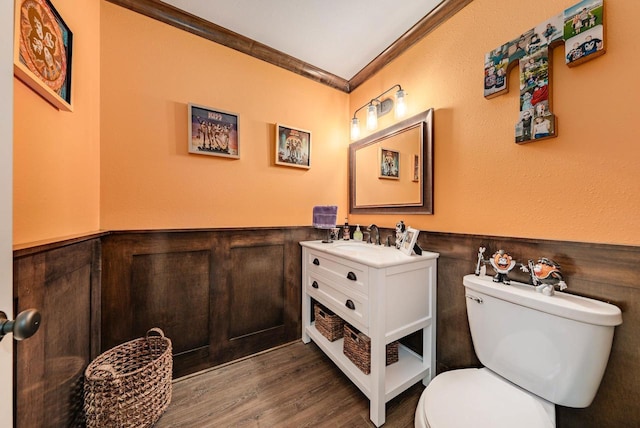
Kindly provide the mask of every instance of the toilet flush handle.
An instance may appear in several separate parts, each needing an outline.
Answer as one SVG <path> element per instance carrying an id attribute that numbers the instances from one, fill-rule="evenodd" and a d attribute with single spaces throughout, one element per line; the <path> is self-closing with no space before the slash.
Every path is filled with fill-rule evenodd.
<path id="1" fill-rule="evenodd" d="M 481 304 L 482 302 L 483 304 L 483 299 L 479 297 L 468 294 L 466 294 L 466 298 L 467 298 Z"/>

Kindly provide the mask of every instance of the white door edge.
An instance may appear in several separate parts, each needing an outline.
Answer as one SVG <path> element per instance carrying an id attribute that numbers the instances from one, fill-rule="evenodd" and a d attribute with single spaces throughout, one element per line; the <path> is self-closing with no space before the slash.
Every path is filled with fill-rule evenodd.
<path id="1" fill-rule="evenodd" d="M 13 256 L 12 212 L 13 152 L 13 43 L 0 43 L 0 218 L 0 310 L 6 312 L 8 319 L 13 319 L 13 289 L 12 278 Z M 0 427 L 13 427 L 13 338 L 10 333 L 0 343 Z M 2 34 L 0 40 L 13 40 L 13 34 L 14 0 L 0 2 L 0 30 Z"/>

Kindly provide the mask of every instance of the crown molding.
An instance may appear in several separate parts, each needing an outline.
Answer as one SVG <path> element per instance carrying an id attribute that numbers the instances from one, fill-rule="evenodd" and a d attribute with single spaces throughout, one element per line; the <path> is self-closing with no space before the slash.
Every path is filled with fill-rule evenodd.
<path id="1" fill-rule="evenodd" d="M 112 3 L 133 11 L 256 58 L 344 92 L 349 93 L 365 81 L 371 77 L 413 45 L 472 1 L 473 0 L 445 0 L 430 13 L 421 20 L 377 57 L 349 80 L 345 79 L 263 44 L 217 25 L 158 0 L 106 0 Z"/>

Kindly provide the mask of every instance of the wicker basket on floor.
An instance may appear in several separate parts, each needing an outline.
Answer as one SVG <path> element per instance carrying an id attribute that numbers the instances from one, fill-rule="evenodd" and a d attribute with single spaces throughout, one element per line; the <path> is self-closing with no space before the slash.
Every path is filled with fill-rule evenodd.
<path id="1" fill-rule="evenodd" d="M 144 337 L 130 341 L 115 347 L 103 353 L 90 363 L 85 372 L 84 397 L 84 408 L 86 416 L 86 424 L 88 428 L 121 427 L 150 427 L 157 421 L 167 408 L 171 400 L 172 388 L 172 343 L 159 328 L 151 328 Z"/>
<path id="2" fill-rule="evenodd" d="M 369 374 L 371 370 L 371 339 L 350 325 L 345 323 L 344 328 L 344 336 L 343 353 L 365 374 Z M 398 361 L 398 340 L 386 345 L 386 366 Z"/>
<path id="3" fill-rule="evenodd" d="M 315 326 L 318 331 L 331 342 L 343 337 L 344 331 L 344 321 L 339 317 L 322 305 L 316 302 L 314 306 Z"/>

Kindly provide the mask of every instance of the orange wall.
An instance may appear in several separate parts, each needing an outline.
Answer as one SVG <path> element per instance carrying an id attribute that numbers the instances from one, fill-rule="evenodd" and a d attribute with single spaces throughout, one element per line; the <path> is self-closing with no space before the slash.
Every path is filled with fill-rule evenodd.
<path id="1" fill-rule="evenodd" d="M 397 82 L 408 92 L 409 115 L 435 107 L 434 216 L 403 216 L 406 223 L 421 230 L 622 244 L 640 245 L 640 146 L 635 128 L 640 116 L 640 82 L 637 75 L 640 64 L 640 49 L 636 41 L 637 19 L 640 14 L 640 2 L 605 0 L 607 51 L 605 55 L 574 68 L 565 67 L 562 48 L 556 48 L 553 57 L 553 110 L 558 120 L 558 137 L 522 145 L 514 144 L 514 126 L 518 119 L 518 101 L 517 70 L 511 71 L 511 93 L 489 100 L 483 97 L 484 54 L 575 4 L 576 0 L 537 0 L 534 7 L 523 7 L 522 3 L 505 0 L 476 0 L 351 94 L 350 112 Z M 354 216 L 349 217 L 352 223 L 374 222 L 390 228 L 397 222 L 398 216 Z"/>
<path id="2" fill-rule="evenodd" d="M 635 17 L 640 16 L 640 3 L 606 1 L 607 54 L 573 69 L 564 66 L 561 48 L 554 51 L 553 108 L 559 124 L 559 137 L 520 146 L 512 142 L 518 107 L 518 90 L 488 101 L 483 96 L 483 54 L 575 3 L 571 1 L 540 0 L 524 13 L 521 5 L 505 0 L 476 0 L 348 96 L 343 93 L 103 1 L 56 0 L 56 6 L 74 32 L 74 113 L 59 113 L 16 79 L 14 100 L 14 244 L 104 229 L 130 229 L 310 225 L 313 204 L 339 204 L 339 222 L 346 215 L 348 120 L 354 109 L 397 82 L 409 92 L 409 115 L 435 107 L 435 216 L 402 216 L 410 226 L 435 231 L 640 245 L 639 147 L 634 133 L 639 89 L 640 48 L 634 42 Z M 241 160 L 232 160 L 187 154 L 187 102 L 191 102 L 240 113 Z M 307 170 L 273 166 L 273 134 L 276 121 L 313 131 L 312 168 Z M 352 216 L 349 222 L 393 227 L 399 216 Z"/>
<path id="3" fill-rule="evenodd" d="M 340 217 L 346 216 L 347 171 L 348 95 L 217 44 L 103 1 L 102 7 L 101 150 L 101 225 L 103 229 L 142 229 L 311 225 L 312 206 L 320 204 L 341 205 Z M 187 153 L 187 106 L 189 102 L 239 114 L 241 158 L 236 160 Z M 311 169 L 274 166 L 275 122 L 312 131 Z"/>
<path id="4" fill-rule="evenodd" d="M 100 108 L 99 104 L 100 60 L 100 4 L 99 0 L 87 0 L 80 2 L 72 0 L 56 0 L 54 5 L 74 34 L 72 64 L 73 69 L 72 96 L 73 112 L 62 112 L 54 108 L 18 79 L 14 79 L 14 244 L 44 240 L 95 231 L 99 229 L 99 173 L 100 165 L 99 152 Z"/>

